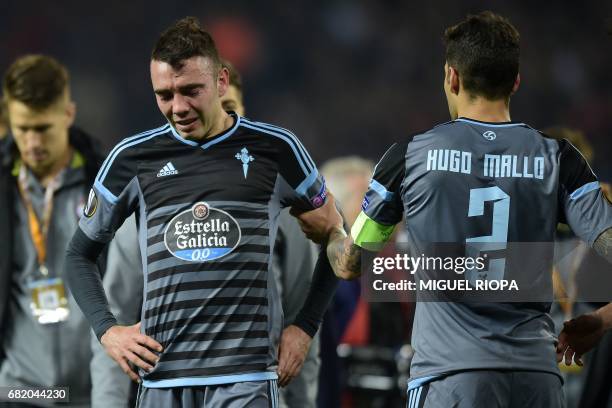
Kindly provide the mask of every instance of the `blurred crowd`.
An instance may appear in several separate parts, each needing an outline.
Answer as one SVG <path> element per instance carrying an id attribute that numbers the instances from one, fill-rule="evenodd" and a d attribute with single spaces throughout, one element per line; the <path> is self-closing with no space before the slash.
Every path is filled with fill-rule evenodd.
<path id="1" fill-rule="evenodd" d="M 71 71 L 74 99 L 81 105 L 77 123 L 102 139 L 107 149 L 122 138 L 159 123 L 148 72 L 150 45 L 160 30 L 172 21 L 188 14 L 199 17 L 216 38 L 222 56 L 232 61 L 244 75 L 246 104 L 252 117 L 290 127 L 302 138 L 317 162 L 340 155 L 357 154 L 376 160 L 395 139 L 449 120 L 441 85 L 443 58 L 441 38 L 443 28 L 472 12 L 490 8 L 510 18 L 521 33 L 521 88 L 512 103 L 514 118 L 540 128 L 559 123 L 584 130 L 600 153 L 594 166 L 602 179 L 612 176 L 611 154 L 609 114 L 612 110 L 612 86 L 607 68 L 612 61 L 612 38 L 606 31 L 607 18 L 612 17 L 612 3 L 601 1 L 585 2 L 486 2 L 481 0 L 412 2 L 388 1 L 371 2 L 329 1 L 256 3 L 243 0 L 231 2 L 208 1 L 146 2 L 108 1 L 94 9 L 80 1 L 64 1 L 61 6 L 51 2 L 17 2 L 11 0 L 0 4 L 0 26 L 2 30 L 0 65 L 4 70 L 18 55 L 35 52 L 50 53 L 65 63 Z"/>

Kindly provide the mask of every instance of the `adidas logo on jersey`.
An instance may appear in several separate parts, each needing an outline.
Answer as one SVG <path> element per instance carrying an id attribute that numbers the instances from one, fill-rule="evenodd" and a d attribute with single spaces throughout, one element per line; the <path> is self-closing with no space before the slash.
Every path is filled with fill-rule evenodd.
<path id="1" fill-rule="evenodd" d="M 178 174 L 178 172 L 170 161 L 157 173 L 157 177 L 161 177 L 165 176 L 174 175 Z"/>

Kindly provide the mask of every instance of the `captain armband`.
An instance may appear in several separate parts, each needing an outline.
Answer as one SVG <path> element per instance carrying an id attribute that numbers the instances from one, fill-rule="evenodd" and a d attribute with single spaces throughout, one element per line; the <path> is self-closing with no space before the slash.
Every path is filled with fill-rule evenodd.
<path id="1" fill-rule="evenodd" d="M 351 235 L 355 245 L 362 247 L 366 243 L 381 244 L 387 242 L 392 235 L 395 225 L 384 225 L 370 219 L 362 210 L 355 221 L 351 230 Z"/>

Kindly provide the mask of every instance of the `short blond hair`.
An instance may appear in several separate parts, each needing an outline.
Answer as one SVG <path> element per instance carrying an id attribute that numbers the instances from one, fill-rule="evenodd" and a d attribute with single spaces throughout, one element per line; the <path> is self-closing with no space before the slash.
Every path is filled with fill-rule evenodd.
<path id="1" fill-rule="evenodd" d="M 3 91 L 5 101 L 16 100 L 34 109 L 45 109 L 51 106 L 59 100 L 68 91 L 69 75 L 67 69 L 53 57 L 42 55 L 27 55 L 19 58 L 11 64 L 4 76 L 3 81 Z"/>

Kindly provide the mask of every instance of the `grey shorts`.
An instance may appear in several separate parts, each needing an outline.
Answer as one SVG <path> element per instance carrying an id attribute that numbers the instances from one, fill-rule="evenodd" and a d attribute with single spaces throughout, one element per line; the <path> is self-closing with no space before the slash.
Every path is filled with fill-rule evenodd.
<path id="1" fill-rule="evenodd" d="M 262 381 L 241 382 L 228 384 L 187 387 L 165 388 L 147 388 L 140 386 L 136 407 L 141 408 L 278 408 L 278 391 L 277 380 Z"/>
<path id="2" fill-rule="evenodd" d="M 409 390 L 407 398 L 407 408 L 445 408 L 449 407 L 468 408 L 565 408 L 565 401 L 561 379 L 556 375 L 550 373 L 530 371 L 498 371 L 481 370 L 462 372 L 435 379 L 418 387 Z"/>

